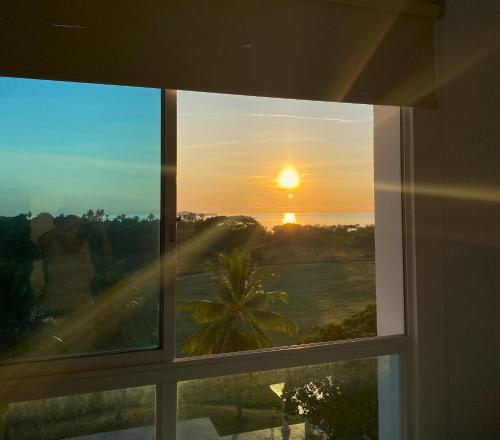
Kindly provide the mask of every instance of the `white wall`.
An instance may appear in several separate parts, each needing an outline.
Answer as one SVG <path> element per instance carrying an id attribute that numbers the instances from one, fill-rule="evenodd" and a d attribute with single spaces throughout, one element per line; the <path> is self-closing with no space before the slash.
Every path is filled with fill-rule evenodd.
<path id="1" fill-rule="evenodd" d="M 404 321 L 404 301 L 403 252 L 401 190 L 401 158 L 400 107 L 374 106 L 374 168 L 375 190 L 375 215 L 376 281 L 377 335 L 381 336 L 401 334 L 405 334 Z"/>
<path id="2" fill-rule="evenodd" d="M 445 186 L 442 190 L 444 205 L 444 259 L 445 265 L 448 389 L 448 430 L 450 439 L 500 439 L 500 165 L 500 0 L 449 0 L 444 15 L 439 24 L 440 42 L 440 56 L 439 65 L 442 84 L 439 109 L 442 141 L 442 163 Z"/>

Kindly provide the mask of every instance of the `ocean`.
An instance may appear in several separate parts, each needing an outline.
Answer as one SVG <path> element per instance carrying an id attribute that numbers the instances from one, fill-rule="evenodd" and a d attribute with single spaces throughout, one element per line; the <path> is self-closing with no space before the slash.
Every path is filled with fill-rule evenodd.
<path id="1" fill-rule="evenodd" d="M 256 219 L 264 226 L 268 228 L 286 223 L 294 223 L 304 225 L 321 225 L 354 224 L 358 224 L 362 226 L 375 224 L 374 212 L 346 212 L 324 213 L 311 213 L 289 212 L 287 213 L 249 213 L 243 215 L 248 215 Z"/>

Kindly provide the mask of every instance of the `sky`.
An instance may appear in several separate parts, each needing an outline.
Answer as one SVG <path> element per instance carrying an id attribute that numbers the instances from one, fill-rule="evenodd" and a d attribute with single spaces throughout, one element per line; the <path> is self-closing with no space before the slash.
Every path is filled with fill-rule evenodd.
<path id="1" fill-rule="evenodd" d="M 187 92 L 180 92 L 178 98 L 178 209 L 210 213 L 267 213 L 291 211 L 296 212 L 372 212 L 374 200 L 373 175 L 373 108 L 367 105 L 318 102 Z M 291 192 L 282 188 L 275 182 L 281 170 L 290 165 L 299 173 L 301 184 Z"/>
<path id="2" fill-rule="evenodd" d="M 236 96 L 183 91 L 178 93 L 178 210 L 219 214 L 301 212 L 373 212 L 373 126 L 371 106 Z M 160 118 L 161 96 L 157 89 L 6 78 L 0 78 L 0 215 L 11 216 L 30 211 L 35 215 L 40 212 L 81 214 L 89 209 L 104 209 L 109 215 L 133 215 L 160 214 Z M 294 189 L 280 187 L 277 180 L 281 170 L 287 166 L 295 169 L 301 183 Z"/>
<path id="3" fill-rule="evenodd" d="M 160 213 L 160 119 L 161 99 L 159 90 L 152 89 L 5 78 L 0 78 L 0 215 L 10 216 L 30 211 L 35 215 L 40 212 L 55 214 L 80 214 L 90 209 L 102 209 L 111 214 L 134 214 Z"/>

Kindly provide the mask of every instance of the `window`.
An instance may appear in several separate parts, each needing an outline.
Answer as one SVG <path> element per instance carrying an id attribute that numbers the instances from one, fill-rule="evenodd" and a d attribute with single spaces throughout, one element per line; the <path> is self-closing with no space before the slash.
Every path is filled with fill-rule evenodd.
<path id="1" fill-rule="evenodd" d="M 2 295 L 0 313 L 0 360 L 12 361 L 89 353 L 155 348 L 159 347 L 160 255 L 161 98 L 159 90 L 15 79 L 1 79 L 0 160 L 2 164 L 0 203 L 0 284 Z"/>
<path id="2" fill-rule="evenodd" d="M 177 186 L 178 190 L 176 303 L 180 313 L 176 320 L 177 355 L 197 355 L 377 336 L 377 298 L 375 264 L 377 250 L 375 244 L 373 107 L 368 105 L 313 102 L 190 92 L 178 92 Z M 403 333 L 403 325 L 398 329 L 387 329 L 385 335 Z M 378 321 L 390 319 L 380 306 Z"/>
<path id="3" fill-rule="evenodd" d="M 55 438 L 90 440 L 100 438 L 99 434 L 114 432 L 117 439 L 121 435 L 134 436 L 146 440 L 153 440 L 155 436 L 155 389 L 151 386 L 140 387 L 52 398 L 41 400 L 19 402 L 3 405 L 1 412 L 3 421 L 0 425 L 0 437 L 7 439 L 32 440 Z"/>
<path id="4" fill-rule="evenodd" d="M 332 438 L 378 438 L 379 428 L 379 387 L 383 389 L 386 384 L 379 382 L 399 373 L 390 370 L 391 356 L 381 358 L 299 367 L 181 382 L 178 386 L 178 418 L 177 439 L 187 440 L 195 436 L 215 439 L 236 437 L 262 439 L 286 437 L 287 432 L 293 439 L 314 438 L 322 433 Z M 385 429 L 397 430 L 400 422 L 397 413 L 381 422 Z M 398 394 L 394 392 L 384 397 L 384 404 L 397 407 Z M 385 369 L 379 373 L 380 365 Z M 397 357 L 391 361 L 398 362 Z"/>
<path id="5" fill-rule="evenodd" d="M 1 325 L 0 342 L 0 431 L 7 439 L 23 423 L 25 435 L 43 419 L 52 437 L 89 439 L 102 432 L 149 438 L 262 438 L 281 431 L 304 439 L 307 434 L 399 439 L 405 422 L 401 377 L 411 345 L 404 330 L 399 109 L 99 85 L 0 78 L 1 111 L 0 157 L 6 171 L 1 174 L 0 215 Z"/>

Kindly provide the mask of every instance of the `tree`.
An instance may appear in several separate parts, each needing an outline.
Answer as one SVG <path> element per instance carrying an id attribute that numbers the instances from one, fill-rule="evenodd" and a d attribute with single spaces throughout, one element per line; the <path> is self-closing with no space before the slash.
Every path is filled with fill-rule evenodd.
<path id="1" fill-rule="evenodd" d="M 30 238 L 31 234 L 30 222 L 25 215 L 19 215 L 15 217 L 0 217 L 0 354 L 5 356 L 5 351 L 14 346 L 17 340 L 28 333 L 33 324 L 31 317 L 34 299 L 30 279 L 34 261 L 40 257 L 39 251 Z"/>
<path id="2" fill-rule="evenodd" d="M 278 313 L 267 309 L 277 301 L 287 304 L 288 296 L 284 291 L 265 292 L 263 284 L 249 253 L 245 251 L 234 250 L 231 255 L 218 254 L 219 267 L 209 262 L 209 269 L 213 275 L 213 279 L 216 284 L 218 301 L 202 300 L 181 304 L 177 307 L 177 311 L 190 313 L 193 321 L 199 325 L 198 329 L 186 343 L 184 347 L 185 353 L 189 355 L 198 355 L 231 352 L 272 347 L 272 343 L 264 331 L 267 330 L 285 333 L 291 336 L 297 335 L 299 326 Z M 241 393 L 245 386 L 244 382 L 239 381 L 235 386 L 236 419 L 242 420 L 242 408 Z"/>
<path id="3" fill-rule="evenodd" d="M 230 255 L 218 254 L 218 266 L 209 262 L 209 269 L 213 275 L 213 279 L 217 287 L 217 301 L 206 300 L 189 302 L 178 305 L 177 312 L 189 312 L 194 322 L 199 325 L 198 329 L 186 343 L 184 347 L 185 353 L 189 355 L 213 354 L 246 350 L 268 348 L 274 345 L 264 331 L 282 332 L 292 336 L 298 335 L 298 326 L 281 314 L 268 310 L 271 305 L 278 301 L 284 303 L 288 303 L 288 295 L 282 291 L 265 292 L 263 284 L 249 253 L 245 251 L 235 250 Z"/>
<path id="4" fill-rule="evenodd" d="M 329 341 L 343 340 L 359 338 L 376 336 L 376 308 L 375 304 L 368 304 L 364 309 L 349 316 L 344 319 L 339 323 L 333 322 L 325 325 L 315 326 L 312 330 L 312 334 L 304 338 L 303 343 L 311 343 Z"/>
<path id="5" fill-rule="evenodd" d="M 326 375 L 305 380 L 298 381 L 293 379 L 285 384 L 283 391 L 284 409 L 286 414 L 295 415 L 302 413 L 303 417 L 307 418 L 313 426 L 318 427 L 331 440 L 341 440 L 345 439 L 358 440 L 376 440 L 378 436 L 377 360 L 370 359 L 368 360 L 351 362 L 335 365 L 333 371 Z"/>
<path id="6" fill-rule="evenodd" d="M 105 215 L 105 213 L 103 209 L 97 209 L 94 216 L 94 221 L 101 222 L 102 222 Z"/>
<path id="7" fill-rule="evenodd" d="M 102 222 L 104 217 L 106 216 L 107 217 L 104 210 L 102 209 L 98 209 L 94 212 L 91 208 L 87 212 L 82 215 L 82 218 L 90 222 Z"/>

